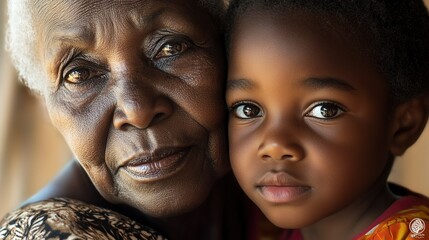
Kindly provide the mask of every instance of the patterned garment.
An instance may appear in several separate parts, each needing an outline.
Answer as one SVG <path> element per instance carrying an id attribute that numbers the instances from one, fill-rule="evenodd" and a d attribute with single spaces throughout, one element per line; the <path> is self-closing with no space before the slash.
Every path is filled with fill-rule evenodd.
<path id="1" fill-rule="evenodd" d="M 364 234 L 355 238 L 355 240 L 376 240 L 387 239 L 391 240 L 414 239 L 429 239 L 429 202 L 426 198 L 425 200 L 415 197 L 404 197 L 403 199 L 399 200 L 386 211 L 386 213 L 395 211 L 395 206 L 398 210 L 402 204 L 403 209 L 394 213 L 380 222 L 376 220 L 376 225 Z"/>
<path id="2" fill-rule="evenodd" d="M 25 206 L 10 213 L 0 222 L 0 239 L 26 240 L 39 239 L 50 239 L 54 240 L 71 239 L 136 239 L 159 240 L 166 239 L 152 229 L 136 222 L 127 217 L 113 211 L 85 203 L 76 200 L 60 198 L 55 198 Z"/>

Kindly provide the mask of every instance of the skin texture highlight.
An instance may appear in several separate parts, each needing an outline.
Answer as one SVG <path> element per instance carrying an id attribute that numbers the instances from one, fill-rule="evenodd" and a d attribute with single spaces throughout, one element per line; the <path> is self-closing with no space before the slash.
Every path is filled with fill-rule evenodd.
<path id="1" fill-rule="evenodd" d="M 101 195 L 111 203 L 126 204 L 152 217 L 170 217 L 190 211 L 202 204 L 210 192 L 215 181 L 229 170 L 226 154 L 223 101 L 224 58 L 220 39 L 212 19 L 211 15 L 194 1 L 131 1 L 125 2 L 95 1 L 60 1 L 41 4 L 36 1 L 34 15 L 38 57 L 47 76 L 47 90 L 44 97 L 52 122 L 65 138 L 72 151 Z"/>
<path id="2" fill-rule="evenodd" d="M 350 42 L 320 26 L 321 20 L 316 16 L 297 11 L 289 14 L 274 13 L 250 7 L 236 18 L 231 33 L 226 100 L 230 109 L 229 126 L 229 136 L 231 165 L 239 183 L 245 192 L 274 224 L 283 228 L 301 228 L 305 239 L 335 239 L 339 237 L 349 239 L 364 229 L 396 199 L 387 188 L 386 181 L 395 155 L 400 155 L 414 142 L 424 127 L 427 117 L 421 100 L 410 100 L 394 106 L 392 111 L 387 81 L 367 57 L 354 49 Z M 404 118 L 414 119 L 404 124 Z"/>

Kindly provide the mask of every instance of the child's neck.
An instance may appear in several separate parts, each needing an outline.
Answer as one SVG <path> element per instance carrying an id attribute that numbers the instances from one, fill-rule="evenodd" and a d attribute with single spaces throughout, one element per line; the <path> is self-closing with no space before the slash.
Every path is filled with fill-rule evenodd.
<path id="1" fill-rule="evenodd" d="M 375 185 L 368 193 L 355 201 L 341 210 L 307 227 L 301 229 L 301 232 L 305 240 L 310 240 L 315 239 L 319 240 L 330 239 L 351 239 L 363 231 L 396 200 L 393 194 L 388 189 L 387 184 L 379 184 L 379 186 Z"/>

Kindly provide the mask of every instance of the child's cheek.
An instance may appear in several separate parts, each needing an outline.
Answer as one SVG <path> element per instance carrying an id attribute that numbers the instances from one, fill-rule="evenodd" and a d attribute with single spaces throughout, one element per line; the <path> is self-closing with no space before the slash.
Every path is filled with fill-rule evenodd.
<path id="1" fill-rule="evenodd" d="M 250 168 L 258 163 L 257 154 L 258 145 L 257 138 L 255 133 L 250 126 L 243 126 L 236 123 L 232 123 L 230 120 L 229 131 L 229 149 L 230 153 L 231 165 L 238 180 L 248 178 L 243 174 L 252 172 Z"/>

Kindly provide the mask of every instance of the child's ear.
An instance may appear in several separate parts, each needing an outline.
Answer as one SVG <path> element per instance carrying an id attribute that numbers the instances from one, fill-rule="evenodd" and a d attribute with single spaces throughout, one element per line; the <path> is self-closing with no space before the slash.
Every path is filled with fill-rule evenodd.
<path id="1" fill-rule="evenodd" d="M 425 127 L 428 120 L 428 107 L 426 106 L 427 96 L 423 97 L 416 97 L 404 102 L 399 104 L 394 110 L 393 116 L 392 133 L 392 139 L 390 147 L 391 153 L 396 156 L 402 155 L 409 147 L 415 143 L 420 136 Z"/>

